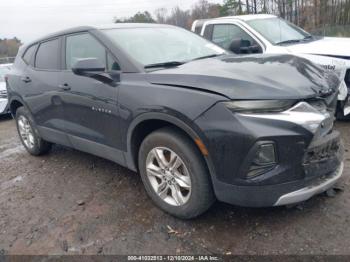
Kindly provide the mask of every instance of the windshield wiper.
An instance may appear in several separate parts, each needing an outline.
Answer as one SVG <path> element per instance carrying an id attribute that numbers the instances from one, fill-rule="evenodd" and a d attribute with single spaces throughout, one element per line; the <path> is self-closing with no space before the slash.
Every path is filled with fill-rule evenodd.
<path id="1" fill-rule="evenodd" d="M 146 68 L 151 68 L 168 67 L 172 67 L 181 65 L 185 63 L 186 62 L 174 61 L 168 61 L 170 62 L 166 62 L 150 64 L 143 67 Z"/>
<path id="2" fill-rule="evenodd" d="M 304 41 L 310 40 L 314 38 L 313 37 L 312 35 L 308 35 L 304 37 L 303 40 Z"/>
<path id="3" fill-rule="evenodd" d="M 302 40 L 300 39 L 290 39 L 292 40 L 287 40 L 276 43 L 276 45 L 279 45 L 293 43 L 298 43 Z"/>
<path id="4" fill-rule="evenodd" d="M 213 54 L 200 57 L 192 59 L 191 61 L 199 60 L 209 58 L 211 58 L 223 55 L 224 53 L 220 54 Z"/>

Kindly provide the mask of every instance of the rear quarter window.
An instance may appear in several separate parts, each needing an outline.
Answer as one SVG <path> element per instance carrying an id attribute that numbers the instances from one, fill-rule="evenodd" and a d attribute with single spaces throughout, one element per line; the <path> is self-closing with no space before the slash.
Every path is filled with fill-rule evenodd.
<path id="1" fill-rule="evenodd" d="M 35 65 L 35 67 L 39 69 L 52 70 L 59 70 L 60 68 L 60 43 L 59 39 L 53 39 L 55 40 L 51 40 L 41 43 L 36 54 Z"/>
<path id="2" fill-rule="evenodd" d="M 34 66 L 32 65 L 34 65 L 34 61 L 33 56 L 35 51 L 37 47 L 37 45 L 33 45 L 28 48 L 27 49 L 22 57 L 22 58 L 26 64 Z"/>

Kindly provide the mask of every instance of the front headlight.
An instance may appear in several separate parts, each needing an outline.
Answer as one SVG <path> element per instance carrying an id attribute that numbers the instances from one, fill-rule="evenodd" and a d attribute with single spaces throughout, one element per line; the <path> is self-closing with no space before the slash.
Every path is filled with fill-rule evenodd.
<path id="1" fill-rule="evenodd" d="M 348 91 L 345 81 L 343 81 L 345 80 L 341 81 L 339 88 L 338 100 L 343 101 L 347 98 L 348 92 Z"/>
<path id="2" fill-rule="evenodd" d="M 269 100 L 272 101 L 277 101 L 281 103 L 276 102 L 272 108 L 271 105 L 263 107 L 263 109 L 259 111 L 257 107 L 252 111 L 252 107 L 248 108 L 248 106 L 251 101 L 245 101 L 247 106 L 245 108 L 246 110 L 236 110 L 237 105 L 232 107 L 233 102 L 226 103 L 226 105 L 230 110 L 237 111 L 241 115 L 249 117 L 269 119 L 283 121 L 291 122 L 301 126 L 308 130 L 312 133 L 315 134 L 321 124 L 327 122 L 324 120 L 328 119 L 327 123 L 328 122 L 333 122 L 332 117 L 327 110 L 322 110 L 317 109 L 306 102 L 300 102 L 286 110 L 281 109 L 289 106 L 287 105 L 292 105 L 292 102 L 288 100 L 287 101 L 283 100 L 280 101 L 276 100 Z M 255 105 L 257 106 L 256 101 L 252 101 L 253 103 L 249 105 Z M 279 103 L 280 107 L 277 106 Z"/>
<path id="3" fill-rule="evenodd" d="M 235 101 L 225 102 L 226 107 L 233 111 L 237 112 L 252 113 L 276 112 L 281 112 L 285 110 L 290 108 L 296 102 L 293 100 L 237 100 L 239 101 Z"/>

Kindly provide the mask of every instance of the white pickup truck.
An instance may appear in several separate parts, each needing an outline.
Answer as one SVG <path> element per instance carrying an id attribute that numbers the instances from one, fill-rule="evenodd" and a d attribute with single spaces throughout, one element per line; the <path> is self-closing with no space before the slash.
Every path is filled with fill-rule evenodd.
<path id="1" fill-rule="evenodd" d="M 286 53 L 304 57 L 323 67 L 328 70 L 334 71 L 343 80 L 339 89 L 338 106 L 337 115 L 340 118 L 350 113 L 350 100 L 348 94 L 350 91 L 350 39 L 346 38 L 324 37 L 314 36 L 300 28 L 276 16 L 272 15 L 256 14 L 258 15 L 248 15 L 224 17 L 214 19 L 198 20 L 194 21 L 192 27 L 192 31 L 215 43 L 220 46 L 237 54 L 266 53 L 276 54 L 277 53 Z"/>

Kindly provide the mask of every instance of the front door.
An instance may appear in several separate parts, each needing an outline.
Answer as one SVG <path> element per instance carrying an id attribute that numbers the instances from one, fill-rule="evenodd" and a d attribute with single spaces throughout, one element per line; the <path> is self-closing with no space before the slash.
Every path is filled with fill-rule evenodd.
<path id="1" fill-rule="evenodd" d="M 109 52 L 108 53 L 104 46 L 88 33 L 82 33 L 78 34 L 65 36 L 65 63 L 66 69 L 62 74 L 62 85 L 65 90 L 63 98 L 65 121 L 65 129 L 74 147 L 78 149 L 99 155 L 118 162 L 123 158 L 120 152 L 113 149 L 117 149 L 118 135 L 118 85 L 110 85 L 86 76 L 80 76 L 73 73 L 71 69 L 74 64 L 78 59 L 89 58 L 96 58 L 106 65 L 106 72 L 119 70 L 119 65 Z"/>

